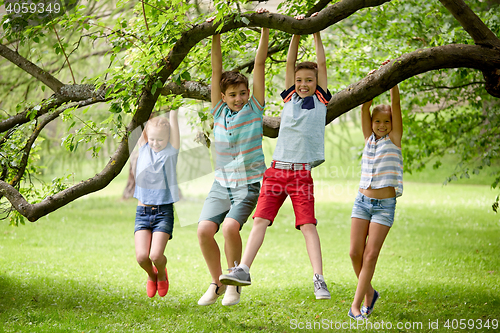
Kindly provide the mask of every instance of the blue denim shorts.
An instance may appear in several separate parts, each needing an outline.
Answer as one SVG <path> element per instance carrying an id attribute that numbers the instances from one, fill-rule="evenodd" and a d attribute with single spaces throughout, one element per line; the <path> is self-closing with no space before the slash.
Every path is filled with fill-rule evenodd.
<path id="1" fill-rule="evenodd" d="M 396 203 L 396 198 L 378 199 L 374 199 L 366 196 L 358 191 L 354 204 L 351 216 L 351 218 L 357 218 L 384 225 L 389 227 L 393 226 Z"/>
<path id="2" fill-rule="evenodd" d="M 172 239 L 172 235 L 174 222 L 174 215 L 173 204 L 164 204 L 166 205 L 148 206 L 137 206 L 136 213 L 135 224 L 135 228 L 134 233 L 140 230 L 150 230 L 152 233 L 157 232 L 162 232 L 166 233 L 170 235 L 170 239 Z"/>
<path id="3" fill-rule="evenodd" d="M 206 199 L 200 215 L 199 221 L 209 220 L 220 226 L 226 217 L 228 218 L 232 218 L 240 224 L 240 230 L 256 206 L 260 191 L 260 182 L 245 185 L 234 188 L 227 188 L 222 186 L 215 180 L 209 193 Z"/>

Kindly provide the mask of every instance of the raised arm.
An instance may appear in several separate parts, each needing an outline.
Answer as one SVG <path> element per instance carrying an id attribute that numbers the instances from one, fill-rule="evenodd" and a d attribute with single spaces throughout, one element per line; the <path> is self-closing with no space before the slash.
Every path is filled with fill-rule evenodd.
<path id="1" fill-rule="evenodd" d="M 372 121 L 370 112 L 370 108 L 372 103 L 372 99 L 370 101 L 363 103 L 361 107 L 361 120 L 362 130 L 365 141 L 371 136 L 372 132 Z"/>
<path id="2" fill-rule="evenodd" d="M 218 34 L 213 36 L 212 43 L 211 56 L 212 68 L 211 91 L 211 101 L 212 107 L 213 109 L 222 98 L 221 94 L 220 83 L 222 72 L 222 62 L 221 47 L 220 34 Z"/>
<path id="3" fill-rule="evenodd" d="M 390 139 L 396 146 L 401 147 L 401 142 L 403 130 L 402 118 L 400 102 L 400 98 L 399 89 L 397 85 L 390 89 L 391 102 L 392 116 L 392 129 L 389 135 Z"/>
<path id="4" fill-rule="evenodd" d="M 318 72 L 318 80 L 317 84 L 326 92 L 328 87 L 327 86 L 327 71 L 326 58 L 325 53 L 320 34 L 319 32 L 313 34 L 314 38 L 317 58 Z"/>
<path id="5" fill-rule="evenodd" d="M 269 37 L 269 28 L 262 28 L 260 41 L 259 46 L 256 53 L 254 69 L 253 80 L 253 96 L 256 98 L 260 105 L 264 105 L 265 101 L 265 62 L 267 57 Z"/>
<path id="6" fill-rule="evenodd" d="M 142 131 L 137 143 L 138 147 L 141 147 L 145 145 L 148 141 L 148 139 L 146 131 L 147 122 L 143 125 Z"/>
<path id="7" fill-rule="evenodd" d="M 173 110 L 169 112 L 170 132 L 170 143 L 175 149 L 179 149 L 180 145 L 180 134 L 178 120 L 178 110 Z"/>
<path id="8" fill-rule="evenodd" d="M 148 142 L 146 132 L 144 128 L 143 130 L 140 137 L 139 138 L 138 142 L 137 143 L 138 147 L 142 147 L 143 146 Z"/>
<path id="9" fill-rule="evenodd" d="M 300 35 L 293 35 L 292 39 L 290 43 L 287 58 L 286 69 L 285 84 L 285 88 L 288 89 L 294 85 L 295 81 L 295 67 L 297 59 L 299 43 L 300 39 Z"/>

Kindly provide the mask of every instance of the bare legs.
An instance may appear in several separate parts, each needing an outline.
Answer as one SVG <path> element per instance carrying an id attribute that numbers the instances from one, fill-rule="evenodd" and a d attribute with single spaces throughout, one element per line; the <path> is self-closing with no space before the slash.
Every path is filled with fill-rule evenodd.
<path id="1" fill-rule="evenodd" d="M 157 232 L 153 233 L 149 230 L 139 230 L 134 234 L 135 243 L 136 259 L 139 265 L 145 270 L 148 275 L 148 279 L 154 281 L 165 281 L 166 279 L 165 270 L 167 259 L 164 254 L 165 249 L 170 236 L 169 234 L 162 232 Z M 158 273 L 157 275 L 153 269 L 153 263 L 157 269 Z"/>
<path id="2" fill-rule="evenodd" d="M 318 236 L 316 225 L 312 224 L 306 224 L 302 225 L 300 229 L 303 234 L 305 239 L 306 247 L 313 270 L 313 273 L 316 274 L 323 275 L 322 258 L 320 243 L 319 234 Z"/>
<path id="3" fill-rule="evenodd" d="M 219 277 L 222 273 L 220 253 L 219 247 L 214 237 L 218 229 L 218 225 L 211 221 L 206 220 L 204 221 L 199 221 L 197 233 L 201 250 L 207 264 L 210 274 L 212 278 L 212 282 L 217 284 L 217 286 L 221 286 L 219 279 Z M 235 220 L 231 218 L 226 218 L 222 224 L 222 231 L 224 238 L 224 252 L 226 256 L 228 267 L 234 267 L 234 261 L 240 261 L 242 250 L 242 241 L 240 235 L 240 224 Z"/>
<path id="4" fill-rule="evenodd" d="M 374 292 L 371 282 L 380 251 L 390 228 L 384 225 L 376 223 L 371 223 L 366 220 L 356 218 L 352 218 L 351 227 L 350 244 L 350 255 L 354 271 L 358 278 L 358 282 L 354 299 L 351 306 L 352 312 L 355 316 L 361 314 L 361 304 L 364 298 L 365 305 L 370 305 L 373 298 Z"/>
<path id="5" fill-rule="evenodd" d="M 241 264 L 245 265 L 249 267 L 251 266 L 256 256 L 258 251 L 262 245 L 264 240 L 267 228 L 271 222 L 269 220 L 258 217 L 254 219 L 254 223 L 250 233 L 242 259 Z"/>
<path id="6" fill-rule="evenodd" d="M 266 231 L 271 221 L 263 218 L 256 217 L 247 242 L 245 250 L 242 257 L 241 264 L 248 266 L 250 268 L 256 256 L 258 251 L 262 245 L 264 240 Z M 313 273 L 323 275 L 322 264 L 322 259 L 319 236 L 315 225 L 311 224 L 306 224 L 301 226 L 300 230 L 301 230 L 305 239 L 306 247 L 313 269 Z"/>

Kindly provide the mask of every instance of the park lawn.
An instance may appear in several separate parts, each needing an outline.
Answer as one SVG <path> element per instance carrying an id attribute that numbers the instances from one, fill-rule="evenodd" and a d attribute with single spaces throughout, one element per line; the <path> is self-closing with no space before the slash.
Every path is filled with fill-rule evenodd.
<path id="1" fill-rule="evenodd" d="M 284 332 L 351 331 L 365 327 L 352 326 L 347 314 L 354 293 L 356 280 L 348 257 L 351 210 L 357 183 L 348 178 L 319 177 L 316 190 L 318 227 L 322 243 L 325 277 L 332 295 L 332 300 L 316 301 L 313 294 L 312 273 L 301 233 L 293 228 L 293 211 L 289 200 L 285 203 L 273 227 L 269 228 L 265 241 L 252 267 L 252 286 L 243 288 L 241 304 L 227 308 L 218 303 L 204 308 L 196 303 L 211 282 L 196 238 L 196 221 L 203 202 L 203 196 L 188 197 L 177 204 L 177 215 L 185 223 L 174 228 L 174 237 L 167 247 L 170 290 L 166 297 L 149 299 L 145 291 L 146 275 L 135 262 L 133 235 L 135 201 L 121 201 L 119 197 L 124 185 L 122 179 L 100 193 L 87 196 L 33 223 L 11 228 L 5 220 L 0 226 L 0 332 Z M 436 332 L 491 332 L 500 319 L 500 217 L 491 210 L 491 202 L 496 193 L 487 186 L 426 184 L 406 182 L 404 195 L 398 201 L 395 223 L 382 250 L 373 282 L 381 297 L 367 325 L 373 325 L 367 331 L 422 332 L 438 325 Z M 251 228 L 251 220 L 241 231 L 245 243 Z M 463 324 L 470 325 L 465 330 L 459 328 L 461 319 Z M 478 327 L 490 324 L 488 329 Z M 221 234 L 216 239 L 222 243 Z"/>

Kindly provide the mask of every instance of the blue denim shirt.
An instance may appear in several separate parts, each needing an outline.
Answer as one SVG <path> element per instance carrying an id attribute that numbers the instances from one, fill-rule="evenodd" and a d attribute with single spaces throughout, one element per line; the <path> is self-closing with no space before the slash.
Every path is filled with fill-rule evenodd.
<path id="1" fill-rule="evenodd" d="M 140 202 L 146 205 L 160 205 L 173 203 L 179 200 L 179 191 L 177 182 L 176 169 L 178 155 L 178 151 L 169 142 L 167 147 L 157 153 L 152 150 L 148 143 L 139 148 L 139 156 L 137 162 L 135 178 L 136 178 L 136 183 L 134 195 Z"/>

